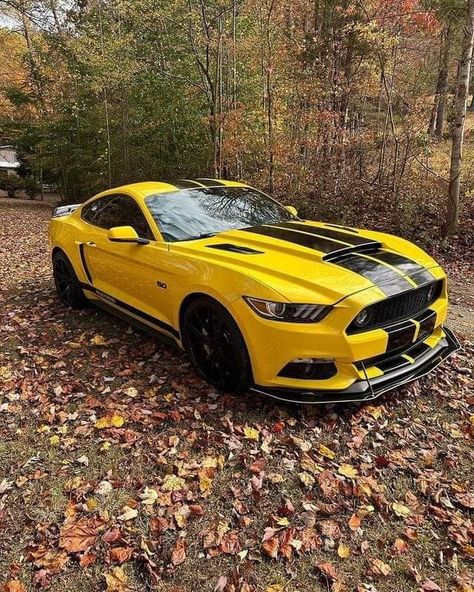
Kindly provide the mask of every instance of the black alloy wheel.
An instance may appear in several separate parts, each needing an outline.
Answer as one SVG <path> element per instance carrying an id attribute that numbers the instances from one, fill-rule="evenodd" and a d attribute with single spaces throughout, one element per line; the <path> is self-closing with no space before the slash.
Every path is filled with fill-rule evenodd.
<path id="1" fill-rule="evenodd" d="M 56 289 L 59 297 L 62 303 L 70 308 L 77 309 L 83 308 L 87 302 L 78 279 L 72 265 L 66 255 L 63 252 L 59 251 L 53 255 L 53 273 Z"/>
<path id="2" fill-rule="evenodd" d="M 183 344 L 190 358 L 193 365 L 201 376 L 218 389 L 230 392 L 242 392 L 250 386 L 251 380 L 251 367 L 247 349 L 243 338 L 234 320 L 225 308 L 212 299 L 204 296 L 191 302 L 184 314 L 182 333 Z"/>

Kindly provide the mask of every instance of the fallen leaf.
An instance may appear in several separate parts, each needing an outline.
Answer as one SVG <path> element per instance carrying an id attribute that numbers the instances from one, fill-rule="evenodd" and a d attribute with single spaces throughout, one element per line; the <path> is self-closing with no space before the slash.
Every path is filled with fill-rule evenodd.
<path id="1" fill-rule="evenodd" d="M 121 564 L 129 560 L 132 556 L 134 550 L 133 547 L 115 547 L 110 549 L 108 553 L 108 558 L 111 563 L 116 563 Z"/>
<path id="2" fill-rule="evenodd" d="M 423 591 L 428 592 L 440 592 L 441 588 L 433 581 L 431 579 L 427 579 L 422 583 L 421 587 Z"/>
<path id="3" fill-rule="evenodd" d="M 315 565 L 321 572 L 332 580 L 334 581 L 338 579 L 338 575 L 334 566 L 334 565 L 328 562 L 319 562 Z"/>
<path id="4" fill-rule="evenodd" d="M 93 546 L 98 535 L 99 527 L 103 524 L 95 518 L 80 518 L 79 520 L 71 522 L 66 522 L 63 526 L 60 531 L 59 547 L 64 549 L 69 553 L 79 553 L 84 551 Z"/>
<path id="5" fill-rule="evenodd" d="M 407 543 L 404 539 L 398 538 L 393 542 L 392 549 L 396 555 L 400 555 L 404 553 L 408 550 L 408 545 Z"/>
<path id="6" fill-rule="evenodd" d="M 279 543 L 278 538 L 274 536 L 269 538 L 262 543 L 262 547 L 267 555 L 272 558 L 276 559 L 278 556 L 279 547 Z"/>
<path id="7" fill-rule="evenodd" d="M 351 555 L 351 551 L 350 547 L 342 543 L 340 543 L 338 547 L 337 552 L 338 556 L 343 559 L 348 557 Z"/>
<path id="8" fill-rule="evenodd" d="M 247 426 L 245 426 L 243 431 L 246 438 L 253 440 L 258 440 L 260 435 L 259 431 L 251 427 Z"/>
<path id="9" fill-rule="evenodd" d="M 348 524 L 351 530 L 355 531 L 356 530 L 360 527 L 361 522 L 361 518 L 357 513 L 353 513 L 350 519 L 349 520 Z"/>
<path id="10" fill-rule="evenodd" d="M 124 521 L 128 521 L 134 519 L 138 516 L 138 510 L 135 509 L 128 506 L 124 506 L 123 508 L 123 512 L 122 514 L 118 516 L 118 520 Z"/>
<path id="11" fill-rule="evenodd" d="M 386 576 L 390 574 L 391 570 L 390 566 L 379 559 L 372 559 L 371 562 L 372 572 L 373 570 L 374 575 L 381 575 Z"/>
<path id="12" fill-rule="evenodd" d="M 96 421 L 94 425 L 98 429 L 104 429 L 113 427 L 118 428 L 122 427 L 124 425 L 125 421 L 124 417 L 120 415 L 115 415 L 115 414 L 111 416 L 107 416 L 103 417 Z"/>
<path id="13" fill-rule="evenodd" d="M 319 454 L 331 460 L 335 458 L 335 453 L 323 444 L 319 444 L 318 450 Z"/>
<path id="14" fill-rule="evenodd" d="M 175 491 L 179 490 L 184 489 L 186 484 L 184 479 L 173 474 L 168 474 L 165 478 L 162 485 L 162 490 L 167 491 Z"/>
<path id="15" fill-rule="evenodd" d="M 338 467 L 338 473 L 346 477 L 354 479 L 358 476 L 358 471 L 356 468 L 349 464 L 343 464 Z"/>
<path id="16" fill-rule="evenodd" d="M 126 592 L 128 589 L 126 585 L 128 579 L 122 567 L 115 567 L 111 572 L 104 574 L 106 580 L 107 588 L 106 587 L 107 592 Z"/>
<path id="17" fill-rule="evenodd" d="M 142 501 L 141 503 L 147 505 L 152 505 L 155 503 L 158 498 L 158 494 L 157 490 L 153 488 L 145 487 L 143 493 L 139 494 L 139 496 Z"/>
<path id="18" fill-rule="evenodd" d="M 186 558 L 186 544 L 184 538 L 178 538 L 172 551 L 171 557 L 171 561 L 174 566 L 178 565 L 184 562 Z"/>
<path id="19" fill-rule="evenodd" d="M 402 517 L 405 518 L 409 516 L 410 516 L 411 512 L 410 508 L 399 502 L 394 502 L 391 507 L 394 512 L 398 517 Z"/>
<path id="20" fill-rule="evenodd" d="M 302 472 L 297 475 L 302 483 L 309 488 L 311 488 L 315 483 L 315 479 L 310 473 L 304 472 Z"/>
<path id="21" fill-rule="evenodd" d="M 25 586 L 21 581 L 17 580 L 10 580 L 5 584 L 3 588 L 4 592 L 27 592 Z"/>

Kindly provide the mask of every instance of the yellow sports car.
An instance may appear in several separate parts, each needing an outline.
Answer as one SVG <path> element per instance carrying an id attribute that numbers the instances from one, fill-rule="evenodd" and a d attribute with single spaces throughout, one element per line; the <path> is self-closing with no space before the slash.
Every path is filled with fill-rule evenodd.
<path id="1" fill-rule="evenodd" d="M 288 401 L 315 403 L 367 400 L 426 374 L 460 346 L 454 336 L 444 325 L 447 309 L 446 275 L 437 262 L 414 244 L 392 235 L 300 219 L 294 209 L 243 183 L 210 179 L 149 182 L 128 185 L 100 193 L 82 204 L 55 208 L 50 226 L 50 243 L 55 284 L 62 303 L 77 309 L 89 300 L 141 326 L 167 337 L 187 352 L 196 370 L 216 388 L 233 392 L 253 391 Z"/>

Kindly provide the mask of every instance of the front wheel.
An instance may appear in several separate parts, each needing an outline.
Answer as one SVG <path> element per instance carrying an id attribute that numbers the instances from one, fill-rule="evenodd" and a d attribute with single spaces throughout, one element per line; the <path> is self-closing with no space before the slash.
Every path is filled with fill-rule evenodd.
<path id="1" fill-rule="evenodd" d="M 220 390 L 237 393 L 246 390 L 251 384 L 251 367 L 247 349 L 243 338 L 234 320 L 225 308 L 211 298 L 205 297 L 199 297 L 188 306 L 184 314 L 182 329 L 182 341 L 194 367 L 208 382 Z"/>
<path id="2" fill-rule="evenodd" d="M 53 273 L 56 289 L 61 302 L 70 308 L 77 309 L 83 308 L 87 303 L 87 301 L 73 267 L 66 255 L 61 251 L 57 251 L 53 257 Z"/>

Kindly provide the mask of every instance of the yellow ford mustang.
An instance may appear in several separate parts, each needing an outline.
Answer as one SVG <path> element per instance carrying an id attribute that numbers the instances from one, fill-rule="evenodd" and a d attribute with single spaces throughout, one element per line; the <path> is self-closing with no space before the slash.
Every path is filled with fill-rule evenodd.
<path id="1" fill-rule="evenodd" d="M 135 323 L 164 335 L 186 350 L 196 370 L 218 389 L 236 392 L 251 390 L 285 400 L 310 403 L 367 400 L 428 373 L 459 346 L 453 334 L 443 326 L 447 310 L 446 276 L 440 266 L 426 253 L 408 241 L 387 234 L 298 219 L 295 208 L 282 205 L 260 191 L 239 182 L 205 179 L 171 182 L 143 182 L 102 192 L 83 204 L 56 208 L 49 228 L 55 284 L 61 301 L 76 309 L 89 300 Z"/>

